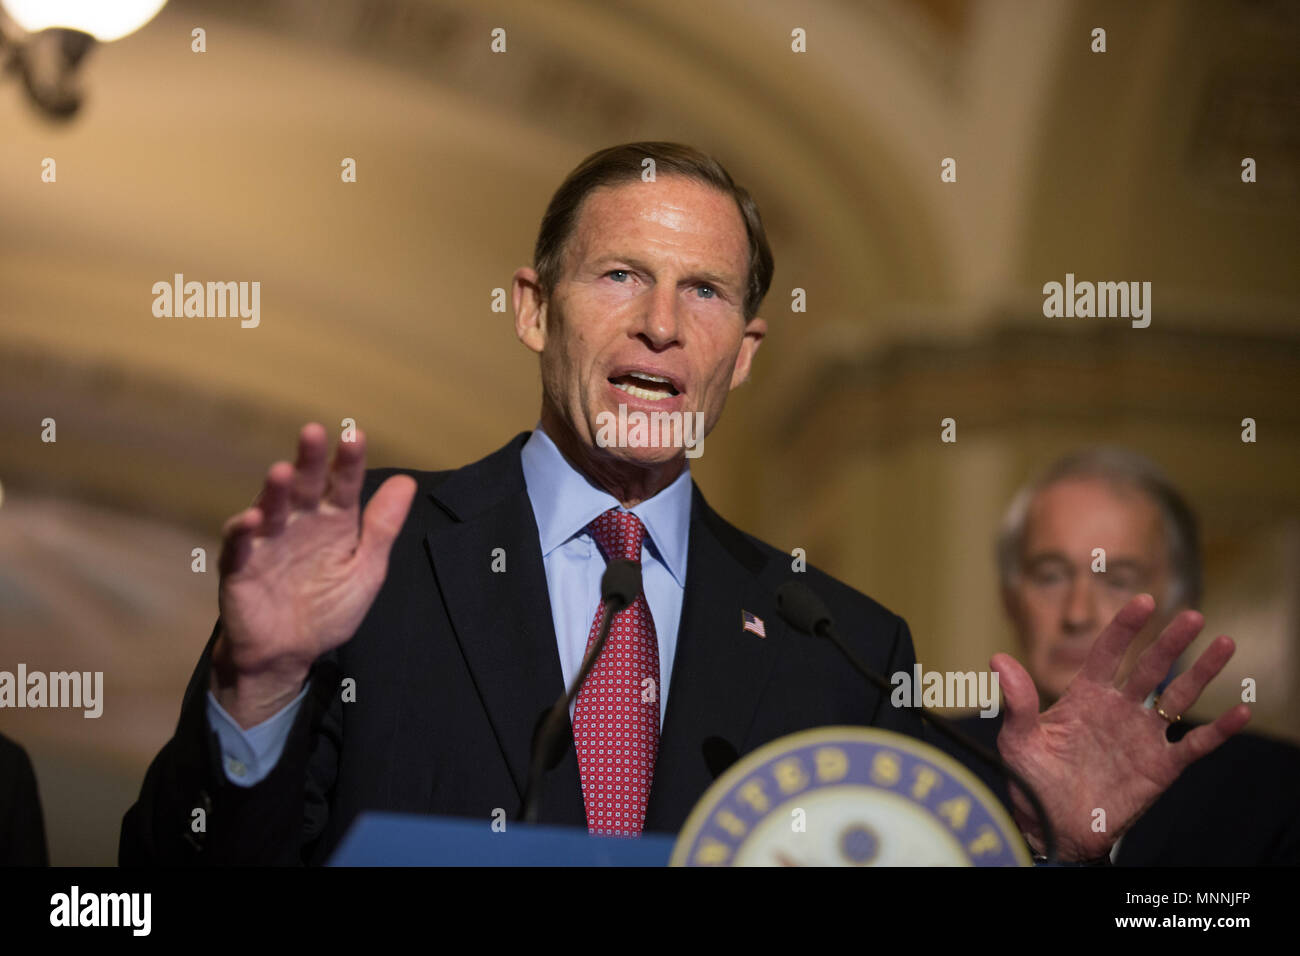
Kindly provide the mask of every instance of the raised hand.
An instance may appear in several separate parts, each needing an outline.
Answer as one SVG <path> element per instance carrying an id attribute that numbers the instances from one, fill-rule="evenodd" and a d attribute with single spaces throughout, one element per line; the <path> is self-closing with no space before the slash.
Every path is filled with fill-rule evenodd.
<path id="1" fill-rule="evenodd" d="M 1026 670 L 1008 654 L 996 654 L 991 661 L 1004 692 L 1007 714 L 997 742 L 1003 758 L 1035 788 L 1054 827 L 1061 860 L 1100 859 L 1190 763 L 1210 752 L 1247 724 L 1251 712 L 1245 704 L 1233 705 L 1214 722 L 1191 730 L 1176 744 L 1166 740 L 1167 720 L 1142 704 L 1204 625 L 1203 617 L 1193 610 L 1180 613 L 1140 657 L 1129 678 L 1117 687 L 1116 675 L 1127 648 L 1154 612 L 1155 600 L 1141 593 L 1123 607 L 1094 643 L 1082 668 L 1056 703 L 1040 715 L 1038 692 Z M 1158 707 L 1173 720 L 1190 708 L 1236 650 L 1232 639 L 1219 635 L 1190 668 L 1174 679 L 1159 698 Z M 1010 786 L 1016 821 L 1036 852 L 1043 853 L 1042 827 L 1018 787 Z M 1094 829 L 1097 808 L 1105 810 L 1105 831 Z"/>
<path id="2" fill-rule="evenodd" d="M 392 476 L 375 491 L 359 521 L 359 499 L 365 471 L 365 436 L 359 430 L 353 443 L 340 441 L 330 468 L 325 428 L 313 423 L 301 429 L 296 464 L 281 461 L 270 467 L 263 489 L 253 505 L 225 522 L 220 563 L 219 603 L 223 629 L 213 649 L 212 689 L 222 707 L 245 728 L 270 717 L 298 693 L 315 658 L 350 639 L 372 603 L 386 575 L 390 548 L 409 511 L 417 484 L 408 476 Z"/>

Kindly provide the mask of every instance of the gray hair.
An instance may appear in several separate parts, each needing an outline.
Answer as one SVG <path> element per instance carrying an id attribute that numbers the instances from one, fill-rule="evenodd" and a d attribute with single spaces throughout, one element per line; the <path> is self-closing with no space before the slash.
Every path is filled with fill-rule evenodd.
<path id="1" fill-rule="evenodd" d="M 1019 562 L 1031 501 L 1040 491 L 1063 480 L 1093 477 L 1139 490 L 1155 503 L 1161 515 L 1173 581 L 1172 604 L 1198 608 L 1202 596 L 1203 582 L 1197 519 L 1184 498 L 1155 463 L 1141 455 L 1123 448 L 1102 446 L 1080 450 L 1057 460 L 1035 479 L 1020 489 L 1013 498 L 1004 516 L 997 542 L 997 559 L 1002 586 L 1009 587 L 1019 574 Z"/>

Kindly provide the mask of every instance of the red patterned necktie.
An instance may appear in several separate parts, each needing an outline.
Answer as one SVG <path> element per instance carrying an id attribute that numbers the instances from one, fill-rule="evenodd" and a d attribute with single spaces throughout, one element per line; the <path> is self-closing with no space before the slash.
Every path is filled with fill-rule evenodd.
<path id="1" fill-rule="evenodd" d="M 635 836 L 641 833 L 659 745 L 659 654 L 655 627 L 643 590 L 634 603 L 614 616 L 606 645 L 576 698 L 573 726 L 589 832 L 593 834 Z M 627 559 L 640 565 L 644 528 L 636 515 L 613 507 L 586 526 L 607 560 Z M 596 611 L 587 642 L 588 653 L 596 640 L 606 607 L 602 601 Z"/>

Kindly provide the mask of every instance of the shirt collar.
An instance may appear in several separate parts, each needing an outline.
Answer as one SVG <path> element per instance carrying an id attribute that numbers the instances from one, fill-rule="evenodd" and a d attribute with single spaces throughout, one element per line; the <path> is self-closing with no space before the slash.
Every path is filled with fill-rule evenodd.
<path id="1" fill-rule="evenodd" d="M 594 484 L 566 459 L 539 423 L 521 449 L 521 461 L 526 487 L 537 523 L 543 558 L 582 531 L 592 520 L 611 508 L 622 506 L 614 496 Z M 642 522 L 653 547 L 678 584 L 683 588 L 689 532 L 692 482 L 688 463 L 679 476 L 666 488 L 630 509 Z"/>

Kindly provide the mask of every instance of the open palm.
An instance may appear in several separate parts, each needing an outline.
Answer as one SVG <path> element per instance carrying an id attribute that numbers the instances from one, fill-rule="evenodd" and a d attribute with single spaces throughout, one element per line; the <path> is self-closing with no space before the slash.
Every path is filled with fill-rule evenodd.
<path id="1" fill-rule="evenodd" d="M 1095 641 L 1082 668 L 1054 706 L 1039 714 L 1039 694 L 1025 668 L 1007 654 L 995 655 L 991 662 L 1004 691 L 1007 715 L 997 741 L 1003 759 L 1035 789 L 1054 828 L 1061 860 L 1100 859 L 1188 765 L 1211 751 L 1245 726 L 1251 713 L 1244 703 L 1231 707 L 1212 723 L 1193 729 L 1175 744 L 1166 739 L 1167 721 L 1143 703 L 1204 625 L 1202 616 L 1193 610 L 1180 613 L 1141 656 L 1127 680 L 1117 684 L 1116 675 L 1127 648 L 1154 612 L 1155 600 L 1143 593 L 1127 603 Z M 1188 670 L 1177 677 L 1160 696 L 1159 707 L 1173 719 L 1190 708 L 1236 650 L 1232 639 L 1219 635 Z M 1013 783 L 1011 790 L 1015 820 L 1037 852 L 1044 852 L 1042 827 L 1028 800 Z"/>
<path id="2" fill-rule="evenodd" d="M 390 548 L 408 513 L 416 485 L 408 475 L 392 476 L 377 489 L 360 516 L 359 499 L 365 471 L 365 438 L 359 431 L 355 441 L 339 443 L 332 468 L 327 468 L 327 443 L 324 427 L 312 423 L 300 431 L 297 463 L 280 462 L 270 468 L 261 493 L 251 507 L 229 519 L 223 530 L 219 598 L 222 627 L 221 666 L 240 675 L 274 674 L 286 688 L 301 680 L 317 657 L 351 639 L 385 579 Z"/>

